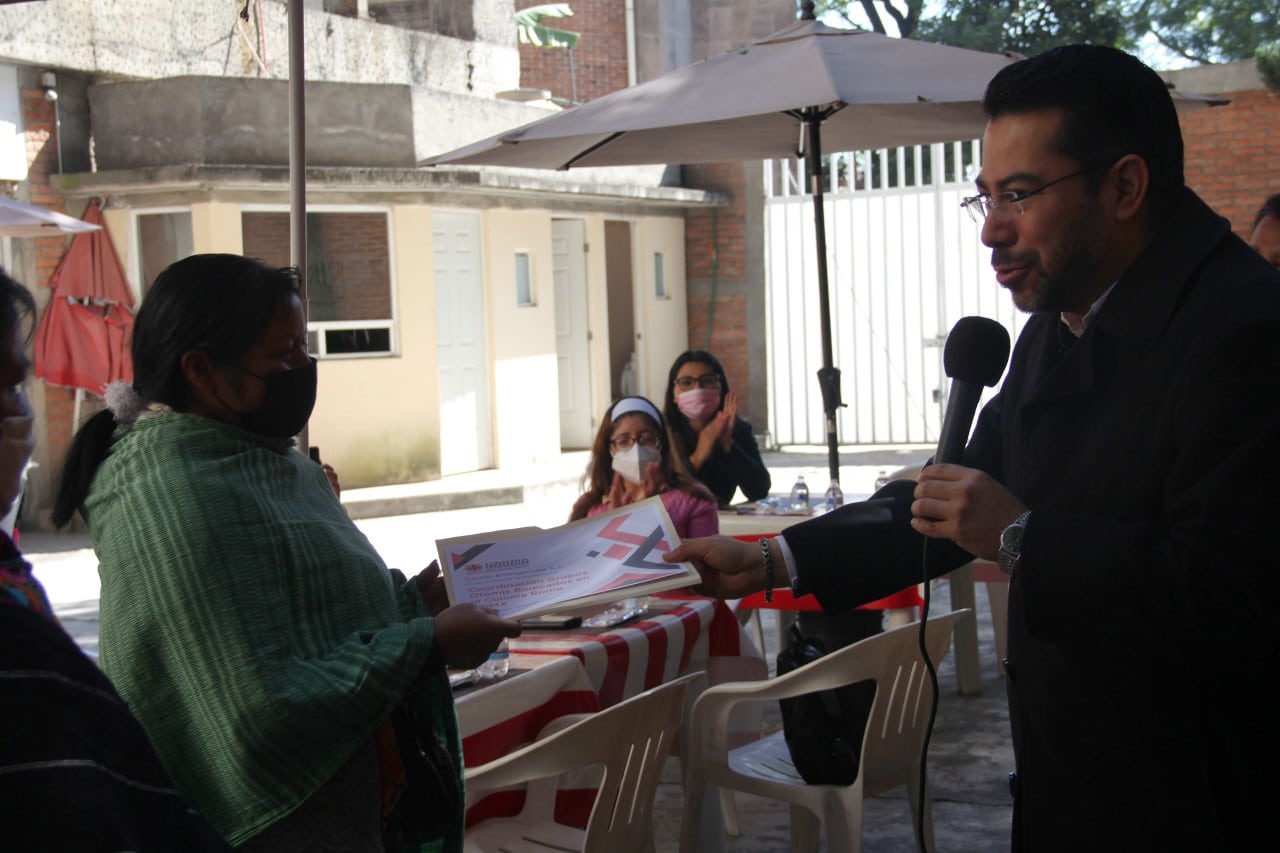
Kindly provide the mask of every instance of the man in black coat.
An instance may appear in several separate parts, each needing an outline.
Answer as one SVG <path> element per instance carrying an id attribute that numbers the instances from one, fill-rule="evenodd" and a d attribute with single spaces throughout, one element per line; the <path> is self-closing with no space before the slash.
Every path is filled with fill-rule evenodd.
<path id="1" fill-rule="evenodd" d="M 1269 840 L 1280 744 L 1269 693 L 1280 668 L 1280 565 L 1269 526 L 1276 500 L 1269 488 L 1267 457 L 1280 443 L 1280 277 L 1183 183 L 1181 130 L 1168 91 L 1158 76 L 1132 57 L 1108 48 L 1070 45 L 1012 65 L 993 78 L 983 102 L 989 117 L 977 195 L 964 203 L 981 227 L 999 281 L 1029 318 L 999 394 L 983 409 L 961 465 L 929 465 L 915 485 L 789 528 L 764 560 L 758 546 L 711 538 L 684 544 L 670 559 L 694 559 L 710 589 L 726 598 L 763 587 L 769 567 L 830 610 L 844 609 L 920 580 L 921 535 L 946 543 L 930 570 L 936 576 L 972 556 L 996 560 L 1010 573 L 1008 689 L 1016 762 L 1013 844 L 1015 850 L 1248 850 Z"/>

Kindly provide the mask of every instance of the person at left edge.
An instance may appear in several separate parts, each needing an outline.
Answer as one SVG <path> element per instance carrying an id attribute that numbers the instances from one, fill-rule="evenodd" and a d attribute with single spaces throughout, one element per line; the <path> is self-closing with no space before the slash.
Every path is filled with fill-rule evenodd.
<path id="1" fill-rule="evenodd" d="M 12 540 L 0 531 L 0 848 L 27 853 L 74 853 L 105 850 L 166 851 L 231 851 L 231 847 L 182 800 L 144 732 L 106 676 L 76 645 L 58 623 L 44 590 Z M 34 447 L 31 412 L 22 390 L 29 366 L 24 346 L 36 306 L 28 290 L 0 269 L 0 514 L 7 511 L 19 492 L 22 473 Z"/>
<path id="2" fill-rule="evenodd" d="M 307 332 L 295 271 L 234 255 L 194 255 L 170 265 L 157 277 L 137 315 L 132 343 L 134 382 L 108 388 L 109 406 L 80 429 L 71 448 L 54 509 L 54 523 L 65 524 L 77 510 L 83 515 L 100 562 L 102 664 L 146 729 L 183 794 L 234 844 L 245 850 L 460 850 L 464 822 L 458 732 L 445 666 L 473 667 L 521 627 L 465 603 L 437 610 L 430 569 L 411 580 L 388 568 L 342 507 L 324 471 L 295 448 L 293 437 L 306 423 L 316 399 L 316 363 L 306 350 Z"/>

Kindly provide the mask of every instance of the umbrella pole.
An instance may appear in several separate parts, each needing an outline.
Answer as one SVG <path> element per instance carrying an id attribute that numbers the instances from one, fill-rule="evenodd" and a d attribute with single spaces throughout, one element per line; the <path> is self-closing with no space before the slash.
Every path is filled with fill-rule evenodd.
<path id="1" fill-rule="evenodd" d="M 309 320 L 309 308 L 307 282 L 306 184 L 304 30 L 304 10 L 302 0 L 290 0 L 288 10 L 289 81 L 288 94 L 290 213 L 290 262 L 297 270 L 304 317 Z M 305 424 L 298 438 L 300 447 L 305 451 L 309 445 L 309 432 Z"/>
<path id="2" fill-rule="evenodd" d="M 805 109 L 803 117 L 805 132 L 805 156 L 813 196 L 819 289 L 820 328 L 823 363 L 817 374 L 822 396 L 827 438 L 829 474 L 832 480 L 839 480 L 839 462 L 836 411 L 844 405 L 841 400 L 840 371 L 833 364 L 833 357 L 824 206 L 824 171 L 821 158 L 820 125 L 825 116 L 814 109 Z"/>

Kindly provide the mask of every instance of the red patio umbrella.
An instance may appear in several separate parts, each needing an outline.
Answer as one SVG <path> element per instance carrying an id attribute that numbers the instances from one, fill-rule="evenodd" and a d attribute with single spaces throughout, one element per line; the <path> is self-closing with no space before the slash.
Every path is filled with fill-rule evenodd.
<path id="1" fill-rule="evenodd" d="M 75 237 L 50 280 L 51 298 L 37 326 L 34 344 L 36 374 L 52 384 L 76 388 L 101 396 L 107 383 L 117 380 L 132 380 L 133 375 L 129 349 L 134 317 L 131 290 L 107 232 L 104 228 Z M 98 202 L 92 202 L 83 217 L 86 222 L 102 226 L 102 214 Z"/>

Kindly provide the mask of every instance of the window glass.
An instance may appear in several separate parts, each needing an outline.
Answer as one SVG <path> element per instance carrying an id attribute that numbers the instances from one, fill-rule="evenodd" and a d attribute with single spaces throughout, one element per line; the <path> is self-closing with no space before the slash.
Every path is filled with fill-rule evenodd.
<path id="1" fill-rule="evenodd" d="M 530 268 L 530 256 L 528 252 L 516 252 L 515 259 L 516 290 L 517 306 L 526 307 L 535 305 Z"/>

